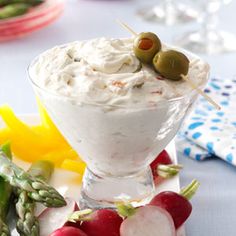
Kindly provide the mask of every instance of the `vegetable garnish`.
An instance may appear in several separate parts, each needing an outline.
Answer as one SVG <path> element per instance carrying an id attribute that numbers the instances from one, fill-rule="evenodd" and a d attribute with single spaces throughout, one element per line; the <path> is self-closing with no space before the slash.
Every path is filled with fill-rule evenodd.
<path id="1" fill-rule="evenodd" d="M 44 2 L 46 1 L 44 0 L 0 0 L 0 20 L 3 19 L 7 19 L 23 15 L 28 12 L 31 8 Z"/>
<path id="2" fill-rule="evenodd" d="M 148 32 L 147 32 L 139 34 L 136 38 L 135 37 L 133 49 L 136 57 L 143 63 L 152 63 L 153 58 L 157 52 L 159 52 L 161 49 L 161 42 L 159 38 L 154 33 Z"/>
<path id="3" fill-rule="evenodd" d="M 5 155 L 0 153 L 0 176 L 12 186 L 17 188 L 23 190 L 27 191 L 28 196 L 33 200 L 41 203 L 48 207 L 60 207 L 65 205 L 66 203 L 63 197 L 52 187 L 40 178 L 36 178 L 32 176 L 28 173 L 23 170 L 6 157 Z"/>
<path id="4" fill-rule="evenodd" d="M 72 214 L 79 209 L 77 204 L 76 201 L 70 198 L 66 198 L 66 206 L 59 208 L 46 208 L 38 217 L 40 228 L 40 236 L 48 236 L 54 232 L 56 230 L 62 227 L 68 226 L 72 226 L 73 225 L 68 225 L 68 216 Z"/>
<path id="5" fill-rule="evenodd" d="M 117 213 L 117 211 L 110 209 L 100 209 L 93 211 L 89 209 L 85 209 L 85 210 L 74 212 L 68 219 L 72 222 L 76 222 L 78 227 L 89 236 L 120 236 L 120 227 L 123 220 L 121 216 Z"/>
<path id="6" fill-rule="evenodd" d="M 173 220 L 170 215 L 167 211 L 161 208 L 156 206 L 147 205 L 137 209 L 134 215 L 131 216 L 126 218 L 122 223 L 120 229 L 120 236 L 154 236 L 154 235 L 159 236 L 175 236 L 176 234 L 174 225 Z"/>
<path id="7" fill-rule="evenodd" d="M 161 51 L 154 56 L 153 61 L 153 65 L 155 70 L 163 76 L 168 79 L 176 81 L 182 79 L 181 75 L 187 75 L 189 70 L 189 59 L 182 53 L 178 51 L 174 50 L 168 50 L 166 51 Z"/>
<path id="8" fill-rule="evenodd" d="M 38 101 L 41 124 L 34 126 L 29 125 L 23 122 L 16 116 L 12 110 L 8 105 L 4 105 L 0 107 L 0 115 L 6 125 L 5 128 L 0 129 L 0 145 L 7 141 L 11 141 L 12 150 L 15 156 L 27 162 L 31 162 L 32 163 L 38 160 L 46 160 L 50 161 L 57 167 L 68 170 L 72 171 L 79 174 L 82 178 L 86 165 L 80 158 L 77 153 L 73 150 L 64 138 L 57 129 L 53 123 L 45 110 L 42 105 Z"/>
<path id="9" fill-rule="evenodd" d="M 163 150 L 155 159 L 150 165 L 155 183 L 156 184 L 160 183 L 163 179 L 167 179 L 176 176 L 183 167 L 182 165 L 178 165 L 174 164 L 173 163 L 169 155 L 166 150 Z"/>
<path id="10" fill-rule="evenodd" d="M 174 80 L 180 80 L 182 79 L 186 81 L 192 88 L 196 90 L 198 94 L 202 96 L 218 110 L 222 108 L 207 95 L 196 85 L 190 80 L 188 79 L 187 75 L 189 68 L 189 63 L 188 59 L 183 53 L 173 50 L 167 50 L 165 51 L 157 51 L 155 55 L 153 55 L 153 66 L 157 72 L 165 78 L 167 79 Z M 140 49 L 137 54 L 137 43 L 136 41 L 143 37 L 142 36 L 142 35 L 147 33 L 142 33 L 138 34 L 129 26 L 127 24 L 117 20 L 118 23 L 135 37 L 134 42 L 134 52 L 136 56 L 140 61 L 144 63 L 148 63 L 150 60 L 149 56 L 148 58 L 144 57 L 146 55 L 145 50 L 142 50 L 142 58 L 140 55 Z M 151 34 L 155 35 L 154 33 Z"/>
<path id="11" fill-rule="evenodd" d="M 63 226 L 62 228 L 58 229 L 51 234 L 49 235 L 52 236 L 88 236 L 88 235 L 78 228 L 73 227 L 69 226 Z M 42 235 L 45 236 L 49 236 L 47 235 Z"/>
<path id="12" fill-rule="evenodd" d="M 34 214 L 36 203 L 33 199 L 29 198 L 28 193 L 24 190 L 18 189 L 16 192 L 17 197 L 16 198 L 16 212 L 18 216 L 16 227 L 17 230 L 20 235 L 39 236 L 40 234 L 39 223 L 37 218 Z M 47 182 L 48 182 L 54 170 L 54 166 L 51 162 L 47 161 L 37 161 L 32 164 L 28 171 L 28 173 L 32 176 L 39 178 Z"/>
<path id="13" fill-rule="evenodd" d="M 193 196 L 196 192 L 199 187 L 200 183 L 196 180 L 193 180 L 188 186 L 182 189 L 180 193 L 176 193 L 171 191 L 165 191 L 160 193 L 153 198 L 149 204 L 150 205 L 152 205 L 160 207 L 164 209 L 172 216 L 176 229 L 180 227 L 187 219 L 190 215 L 192 211 L 192 206 L 190 202 L 189 201 Z"/>
<path id="14" fill-rule="evenodd" d="M 21 3 L 13 3 L 15 4 L 10 4 L 5 6 L 1 8 L 0 9 L 0 20 L 3 19 L 5 19 L 22 15 L 26 13 L 27 13 L 31 6 L 29 4 Z"/>
<path id="15" fill-rule="evenodd" d="M 12 193 L 12 186 L 1 177 L 0 178 L 0 235 L 6 236 L 10 236 L 10 231 L 6 223 L 6 218 L 9 208 L 11 195 Z M 11 159 L 12 157 L 10 145 L 10 143 L 8 142 L 6 143 L 0 147 L 0 152 L 8 158 Z"/>

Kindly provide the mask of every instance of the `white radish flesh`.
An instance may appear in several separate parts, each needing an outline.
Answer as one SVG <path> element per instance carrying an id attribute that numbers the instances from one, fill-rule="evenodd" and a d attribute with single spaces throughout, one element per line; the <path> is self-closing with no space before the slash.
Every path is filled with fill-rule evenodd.
<path id="1" fill-rule="evenodd" d="M 68 219 L 68 218 L 74 211 L 78 209 L 78 205 L 77 204 L 74 200 L 70 199 L 67 198 L 66 201 L 67 205 L 63 207 L 59 208 L 47 208 L 41 213 L 39 217 L 40 231 L 40 236 L 48 236 L 57 229 L 61 228 L 62 227 L 67 223 Z"/>
<path id="2" fill-rule="evenodd" d="M 124 220 L 122 224 L 121 223 L 120 234 L 122 236 L 174 236 L 176 235 L 174 223 L 169 213 L 163 209 L 160 208 L 155 206 L 151 206 L 147 205 L 138 209 L 136 213 L 132 216 L 131 216 Z"/>

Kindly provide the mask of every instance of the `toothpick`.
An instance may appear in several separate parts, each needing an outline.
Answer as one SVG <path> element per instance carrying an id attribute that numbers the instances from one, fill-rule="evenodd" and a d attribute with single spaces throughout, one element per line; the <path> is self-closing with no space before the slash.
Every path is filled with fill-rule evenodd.
<path id="1" fill-rule="evenodd" d="M 217 103 L 200 89 L 199 89 L 197 85 L 196 85 L 190 80 L 189 80 L 187 76 L 183 75 L 181 75 L 182 79 L 184 80 L 194 89 L 201 95 L 210 103 L 218 110 L 222 109 L 221 108 Z M 117 18 L 117 23 L 120 25 L 126 30 L 134 36 L 135 36 L 139 35 L 129 26 L 125 23 L 121 21 L 118 19 Z"/>
<path id="2" fill-rule="evenodd" d="M 117 20 L 116 20 L 119 25 L 120 25 L 130 33 L 134 36 L 135 36 L 139 35 L 130 27 L 125 23 L 120 21 L 118 18 Z"/>
<path id="3" fill-rule="evenodd" d="M 201 95 L 210 103 L 218 110 L 222 109 L 221 108 L 216 102 L 205 93 L 200 89 L 190 80 L 189 80 L 187 76 L 183 75 L 181 75 L 182 79 L 184 80 L 194 89 Z"/>

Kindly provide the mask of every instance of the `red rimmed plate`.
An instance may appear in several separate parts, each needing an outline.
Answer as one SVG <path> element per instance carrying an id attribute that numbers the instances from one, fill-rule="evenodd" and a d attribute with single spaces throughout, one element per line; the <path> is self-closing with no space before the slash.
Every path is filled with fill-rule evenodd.
<path id="1" fill-rule="evenodd" d="M 63 11 L 64 7 L 64 0 L 46 0 L 46 2 L 36 7 L 32 8 L 32 10 L 26 14 L 18 17 L 16 17 L 9 19 L 4 20 L 0 20 L 0 42 L 9 40 L 24 36 L 31 33 L 32 32 L 40 29 L 48 25 L 54 21 L 60 16 Z"/>

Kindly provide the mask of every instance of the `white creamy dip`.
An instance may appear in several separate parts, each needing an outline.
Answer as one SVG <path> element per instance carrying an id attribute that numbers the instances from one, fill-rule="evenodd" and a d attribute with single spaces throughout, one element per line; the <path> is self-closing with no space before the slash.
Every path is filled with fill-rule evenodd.
<path id="1" fill-rule="evenodd" d="M 85 103 L 97 103 L 113 105 L 137 104 L 151 102 L 178 97 L 190 92 L 193 89 L 183 80 L 179 81 L 161 80 L 159 75 L 150 66 L 141 65 L 139 61 L 135 56 L 133 50 L 133 39 L 114 39 L 99 38 L 81 42 L 75 42 L 62 46 L 58 46 L 51 49 L 40 55 L 36 63 L 30 69 L 30 76 L 39 86 L 47 89 L 57 94 L 75 98 L 78 102 Z M 206 76 L 208 72 L 208 66 L 202 61 L 196 57 L 192 58 L 189 54 L 190 66 L 188 76 L 195 84 L 200 85 L 204 84 Z"/>
<path id="2" fill-rule="evenodd" d="M 74 42 L 66 45 L 53 48 L 40 55 L 30 67 L 29 72 L 36 92 L 56 125 L 72 146 L 80 155 L 92 172 L 100 176 L 123 176 L 132 175 L 144 170 L 150 163 L 166 146 L 176 134 L 191 104 L 196 98 L 196 93 L 191 93 L 191 87 L 184 81 L 172 81 L 162 78 L 151 68 L 143 65 L 140 70 L 140 63 L 133 53 L 133 39 L 110 39 L 100 38 L 82 42 Z M 207 80 L 209 69 L 208 65 L 192 54 L 187 54 L 190 60 L 190 67 L 188 76 L 195 84 L 204 85 Z M 108 106 L 109 110 L 104 108 L 107 104 L 116 106 Z M 181 97 L 178 99 L 170 99 L 175 97 Z"/>

